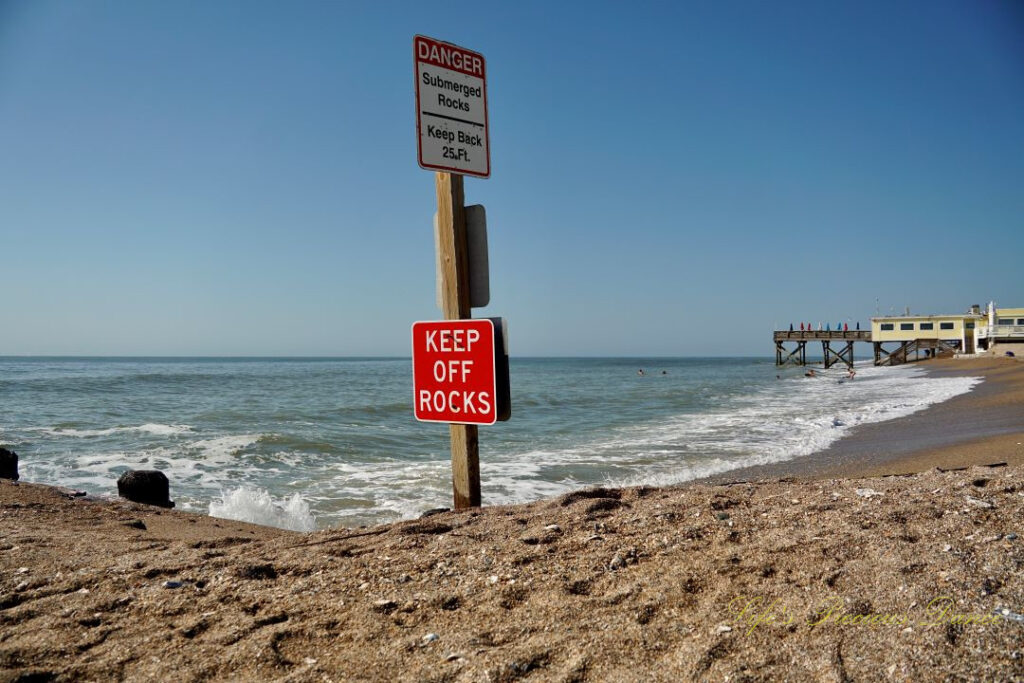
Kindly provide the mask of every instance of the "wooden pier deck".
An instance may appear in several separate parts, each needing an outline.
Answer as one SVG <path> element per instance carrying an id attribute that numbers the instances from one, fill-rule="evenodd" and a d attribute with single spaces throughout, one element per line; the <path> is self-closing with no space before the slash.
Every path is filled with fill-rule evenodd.
<path id="1" fill-rule="evenodd" d="M 846 340 L 872 342 L 872 336 L 870 331 L 855 330 L 843 331 L 808 331 L 804 330 L 788 331 L 774 331 L 774 341 L 795 341 L 799 340 L 808 341 L 841 341 Z"/>

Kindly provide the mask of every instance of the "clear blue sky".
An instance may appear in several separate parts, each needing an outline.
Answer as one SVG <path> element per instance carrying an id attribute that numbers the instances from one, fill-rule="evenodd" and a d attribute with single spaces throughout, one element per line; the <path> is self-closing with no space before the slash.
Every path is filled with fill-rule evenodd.
<path id="1" fill-rule="evenodd" d="M 929 2 L 415 3 L 0 0 L 0 354 L 289 355 L 408 355 L 411 322 L 441 317 L 434 304 L 433 175 L 417 166 L 411 38 L 418 32 L 482 52 L 488 60 L 492 177 L 466 180 L 467 201 L 488 207 L 492 304 L 476 314 L 509 318 L 513 355 L 769 355 L 771 327 L 799 321 L 867 320 L 875 311 L 958 312 L 974 302 L 1024 306 L 1024 5 L 1018 2 Z"/>

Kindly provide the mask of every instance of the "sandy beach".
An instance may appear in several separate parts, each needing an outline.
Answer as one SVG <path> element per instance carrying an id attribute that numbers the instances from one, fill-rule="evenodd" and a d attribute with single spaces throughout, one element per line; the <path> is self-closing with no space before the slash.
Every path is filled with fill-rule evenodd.
<path id="1" fill-rule="evenodd" d="M 1024 674 L 1024 364 L 991 357 L 928 363 L 931 372 L 973 374 L 987 378 L 975 391 L 901 420 L 862 427 L 823 453 L 770 467 L 731 472 L 721 479 L 668 488 L 592 489 L 526 505 L 490 507 L 464 514 L 448 512 L 379 527 L 296 533 L 119 501 L 100 501 L 32 483 L 0 481 L 0 680 L 208 680 L 369 681 L 894 680 L 1015 680 Z"/>

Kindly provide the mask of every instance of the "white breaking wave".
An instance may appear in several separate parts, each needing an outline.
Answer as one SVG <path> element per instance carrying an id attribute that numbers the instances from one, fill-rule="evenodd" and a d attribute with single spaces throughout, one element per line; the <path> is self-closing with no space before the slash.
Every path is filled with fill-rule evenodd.
<path id="1" fill-rule="evenodd" d="M 152 423 L 142 425 L 89 430 L 79 430 L 71 428 L 43 428 L 38 431 L 54 436 L 82 438 L 86 437 L 107 436 L 115 434 L 132 432 L 143 433 L 159 436 L 169 436 L 191 432 L 193 428 L 188 425 L 168 425 Z"/>
<path id="2" fill-rule="evenodd" d="M 315 517 L 311 514 L 309 506 L 298 492 L 289 498 L 276 502 L 266 489 L 246 487 L 244 486 L 222 492 L 220 501 L 212 501 L 209 506 L 209 516 L 305 532 L 315 530 L 316 524 Z"/>
<path id="3" fill-rule="evenodd" d="M 261 437 L 261 434 L 245 434 L 219 437 L 197 441 L 189 445 L 202 451 L 201 461 L 205 463 L 217 464 L 226 462 L 246 448 L 258 442 Z"/>

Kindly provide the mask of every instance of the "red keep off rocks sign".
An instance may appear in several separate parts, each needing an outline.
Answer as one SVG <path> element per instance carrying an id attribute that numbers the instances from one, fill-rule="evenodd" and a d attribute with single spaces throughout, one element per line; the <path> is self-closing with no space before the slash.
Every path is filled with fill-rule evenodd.
<path id="1" fill-rule="evenodd" d="M 422 421 L 464 424 L 494 424 L 498 418 L 496 393 L 495 344 L 493 321 L 487 319 L 416 322 L 412 326 L 414 410 L 416 419 Z"/>

